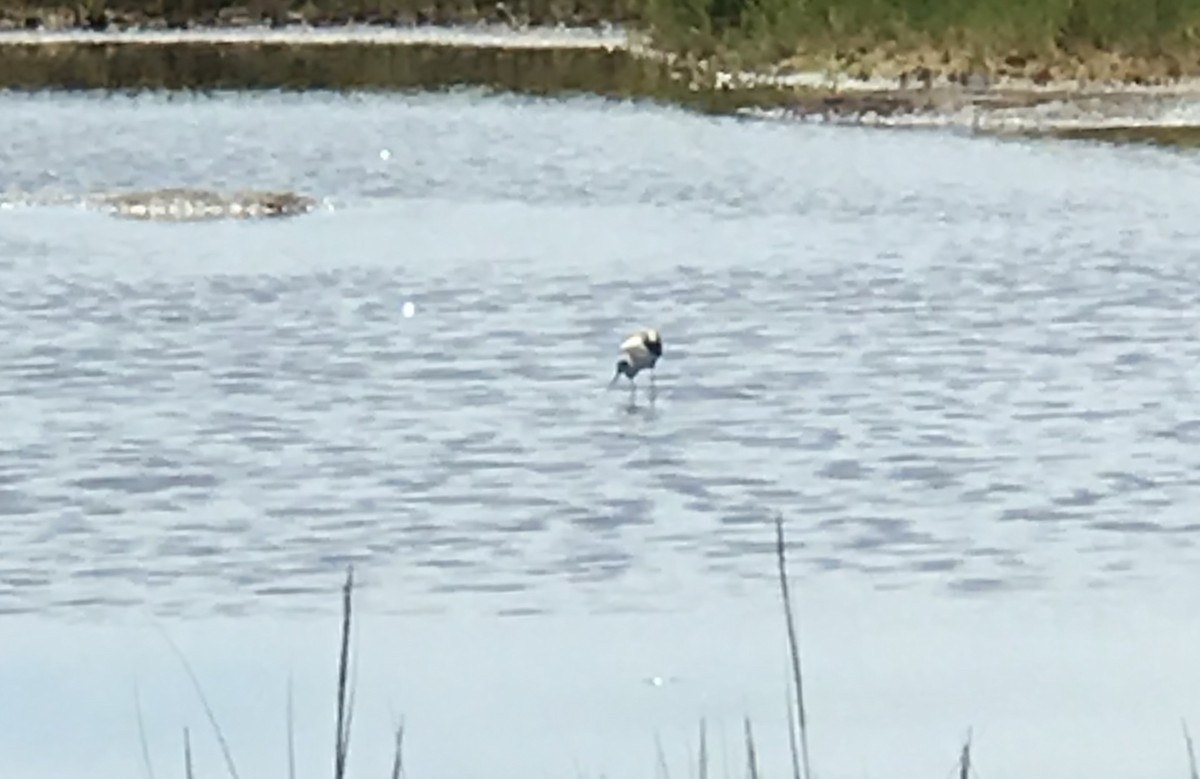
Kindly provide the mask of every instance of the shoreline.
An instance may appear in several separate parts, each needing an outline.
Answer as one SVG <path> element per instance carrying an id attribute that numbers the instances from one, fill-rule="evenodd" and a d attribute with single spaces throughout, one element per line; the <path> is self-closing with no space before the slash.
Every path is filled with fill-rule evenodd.
<path id="1" fill-rule="evenodd" d="M 929 87 L 956 85 L 973 90 L 1007 86 L 1027 91 L 1114 87 L 1168 88 L 1181 81 L 1200 83 L 1200 45 L 1157 47 L 1140 54 L 1078 42 L 1059 45 L 1043 42 L 1020 48 L 999 43 L 984 45 L 947 33 L 942 41 L 898 31 L 894 39 L 874 33 L 847 31 L 829 37 L 814 30 L 808 38 L 761 30 L 755 39 L 724 38 L 718 31 L 679 30 L 679 22 L 655 15 L 649 4 L 632 0 L 579 0 L 566 4 L 510 0 L 465 0 L 457 3 L 429 5 L 415 0 L 306 0 L 302 6 L 295 0 L 208 0 L 187 0 L 170 9 L 161 1 L 156 8 L 139 0 L 81 0 L 63 5 L 41 4 L 44 0 L 22 0 L 19 6 L 0 0 L 0 39 L 37 43 L 74 42 L 93 35 L 97 41 L 174 36 L 183 33 L 218 34 L 232 42 L 278 37 L 302 43 L 326 33 L 335 38 L 348 30 L 380 38 L 403 38 L 402 42 L 420 42 L 426 30 L 441 39 L 463 31 L 483 31 L 499 39 L 515 36 L 554 37 L 562 47 L 587 38 L 640 39 L 643 48 L 713 68 L 771 73 L 774 80 L 812 80 L 810 73 L 828 74 L 852 89 L 856 83 Z M 749 53 L 765 44 L 776 47 L 775 56 Z M 466 45 L 496 45 L 479 39 Z"/>
<path id="2" fill-rule="evenodd" d="M 769 68 L 733 70 L 726 58 L 703 58 L 653 48 L 642 30 L 619 27 L 514 26 L 487 22 L 449 26 L 424 24 L 268 25 L 261 22 L 215 26 L 91 29 L 0 30 L 0 88 L 21 91 L 97 89 L 351 89 L 438 90 L 462 85 L 541 95 L 583 93 L 616 98 L 657 100 L 707 112 L 854 125 L 955 128 L 994 134 L 1038 134 L 1099 140 L 1146 141 L 1186 146 L 1200 145 L 1200 77 L 1187 76 L 1150 82 L 1144 79 L 1031 78 L 1019 75 L 958 77 L 953 71 L 912 79 L 904 58 L 880 59 L 878 72 L 853 72 L 812 57 Z"/>
<path id="3" fill-rule="evenodd" d="M 58 31 L 126 31 L 274 27 L 413 26 L 459 27 L 478 24 L 514 27 L 552 27 L 558 25 L 579 29 L 594 28 L 601 29 L 634 21 L 637 15 L 626 12 L 623 0 L 585 0 L 568 5 L 527 7 L 527 0 L 509 0 L 514 9 L 499 0 L 463 0 L 454 4 L 427 3 L 422 0 L 395 0 L 386 4 L 381 0 L 307 0 L 300 6 L 293 0 L 246 0 L 237 3 L 226 0 L 202 0 L 181 0 L 170 7 L 161 0 L 156 6 L 136 0 L 84 0 L 57 5 L 39 0 L 20 0 L 20 5 L 7 5 L 13 0 L 0 0 L 0 32 L 13 31 L 41 32 Z"/>
<path id="4" fill-rule="evenodd" d="M 49 30 L 0 30 L 0 46 L 49 46 L 75 44 L 95 45 L 120 44 L 149 46 L 192 43 L 213 44 L 284 44 L 300 46 L 354 43 L 360 44 L 431 45 L 467 47 L 586 49 L 629 49 L 631 45 L 627 32 L 615 27 L 603 29 L 558 26 L 517 29 L 495 24 L 478 23 L 458 26 L 356 24 L 317 26 L 298 24 L 276 26 L 257 24 L 180 28 L 127 28 L 103 30 L 76 28 Z"/>

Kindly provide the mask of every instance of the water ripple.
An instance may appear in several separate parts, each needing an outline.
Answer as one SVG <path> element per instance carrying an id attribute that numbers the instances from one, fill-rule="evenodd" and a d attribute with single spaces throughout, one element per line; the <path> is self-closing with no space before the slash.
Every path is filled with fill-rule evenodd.
<path id="1" fill-rule="evenodd" d="M 1052 583 L 1086 565 L 1092 580 L 1160 569 L 1165 559 L 1194 563 L 1196 523 L 1186 510 L 1198 473 L 1195 312 L 1200 290 L 1187 249 L 1200 235 L 1187 205 L 1193 178 L 1113 152 L 1074 157 L 1033 145 L 919 135 L 862 136 L 860 132 L 733 122 L 644 106 L 492 100 L 472 94 L 416 97 L 233 96 L 181 99 L 0 96 L 0 133 L 38 154 L 0 154 L 17 190 L 53 185 L 80 198 L 98 186 L 285 186 L 339 199 L 346 207 L 287 224 L 164 226 L 119 223 L 71 208 L 6 209 L 0 239 L 0 407 L 8 423 L 0 451 L 1 612 L 54 608 L 82 611 L 148 602 L 161 610 L 246 611 L 261 597 L 302 608 L 321 600 L 344 564 L 354 563 L 411 609 L 452 599 L 481 600 L 500 613 L 541 613 L 569 594 L 611 605 L 641 598 L 683 603 L 730 582 L 770 578 L 773 512 L 788 518 L 798 575 L 860 576 L 879 588 L 928 585 L 973 598 Z M 667 339 L 654 407 L 628 412 L 626 390 L 605 391 L 621 335 L 641 324 L 659 325 Z M 57 128 L 54 148 L 37 145 L 46 127 Z M 134 143 L 152 125 L 162 143 Z"/>

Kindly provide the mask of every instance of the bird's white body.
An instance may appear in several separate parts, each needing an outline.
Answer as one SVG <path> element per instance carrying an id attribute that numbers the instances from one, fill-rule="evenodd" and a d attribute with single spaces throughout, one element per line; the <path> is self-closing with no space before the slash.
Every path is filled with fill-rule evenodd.
<path id="1" fill-rule="evenodd" d="M 654 375 L 653 370 L 662 354 L 662 343 L 660 334 L 654 329 L 642 329 L 627 337 L 620 345 L 621 356 L 616 365 L 616 372 L 609 386 L 613 386 L 623 374 L 630 379 L 632 396 L 636 395 L 635 377 L 643 370 L 650 370 L 652 388 L 654 383 Z"/>
<path id="2" fill-rule="evenodd" d="M 655 330 L 643 330 L 629 336 L 620 346 L 620 350 L 629 367 L 627 374 L 631 380 L 643 369 L 653 369 L 661 355 L 661 339 Z M 657 344 L 657 351 L 652 347 Z"/>

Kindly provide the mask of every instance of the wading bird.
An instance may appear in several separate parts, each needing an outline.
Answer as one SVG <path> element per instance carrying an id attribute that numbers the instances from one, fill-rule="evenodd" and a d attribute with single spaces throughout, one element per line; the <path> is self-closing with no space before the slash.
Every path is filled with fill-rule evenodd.
<path id="1" fill-rule="evenodd" d="M 616 364 L 616 371 L 609 385 L 611 389 L 623 374 L 629 378 L 631 387 L 631 402 L 636 396 L 636 384 L 633 380 L 642 369 L 650 369 L 652 393 L 654 388 L 654 368 L 662 353 L 662 344 L 660 335 L 656 329 L 644 329 L 632 334 L 620 344 L 621 357 Z"/>

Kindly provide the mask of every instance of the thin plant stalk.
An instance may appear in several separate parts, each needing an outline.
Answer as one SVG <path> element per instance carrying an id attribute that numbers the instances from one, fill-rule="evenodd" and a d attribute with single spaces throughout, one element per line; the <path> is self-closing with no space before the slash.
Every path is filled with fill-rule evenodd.
<path id="1" fill-rule="evenodd" d="M 140 691 L 135 679 L 134 686 L 135 710 L 137 727 L 144 770 L 148 779 L 155 779 L 148 743 L 145 731 L 143 714 L 140 699 Z"/>
<path id="2" fill-rule="evenodd" d="M 345 773 L 348 758 L 350 738 L 353 727 L 353 720 L 355 707 L 356 693 L 357 666 L 352 663 L 353 669 L 349 683 L 346 701 L 346 712 L 345 723 L 342 738 L 342 768 Z"/>
<path id="3" fill-rule="evenodd" d="M 403 761 L 402 756 L 404 732 L 404 723 L 403 720 L 397 725 L 395 733 L 395 749 L 391 773 L 391 779 L 400 779 L 403 771 Z"/>
<path id="4" fill-rule="evenodd" d="M 722 762 L 722 775 L 723 779 L 732 779 L 732 774 L 730 764 L 730 752 L 728 736 L 726 729 L 721 727 L 720 734 Z"/>
<path id="5" fill-rule="evenodd" d="M 358 660 L 358 644 L 351 641 L 350 675 L 346 708 L 346 718 L 342 741 L 343 761 L 343 771 L 348 758 L 348 753 L 353 724 L 357 691 L 358 671 L 359 667 Z M 355 623 L 351 628 L 355 636 L 357 633 L 358 627 Z"/>
<path id="6" fill-rule="evenodd" d="M 785 682 L 785 703 L 787 715 L 789 747 L 792 771 L 794 779 L 801 779 L 801 770 L 799 760 L 799 750 L 796 738 L 796 718 L 794 707 L 795 700 L 793 684 L 790 677 Z"/>
<path id="7" fill-rule="evenodd" d="M 699 737 L 698 771 L 697 773 L 698 779 L 708 779 L 708 758 L 707 735 L 706 721 L 703 717 L 700 722 Z"/>
<path id="8" fill-rule="evenodd" d="M 183 727 L 184 753 L 185 779 L 194 779 L 193 763 L 192 754 L 190 743 L 190 735 L 188 727 Z"/>
<path id="9" fill-rule="evenodd" d="M 1188 728 L 1186 720 L 1182 720 L 1182 726 L 1188 757 L 1190 779 L 1200 779 L 1200 772 L 1198 772 L 1197 763 L 1193 741 Z"/>
<path id="10" fill-rule="evenodd" d="M 227 769 L 232 779 L 240 779 L 227 742 L 200 683 L 187 659 L 168 633 L 159 625 L 157 627 L 183 666 L 199 699 L 220 746 Z"/>
<path id="11" fill-rule="evenodd" d="M 971 730 L 968 730 L 967 736 L 960 753 L 959 768 L 959 779 L 969 779 L 971 771 L 971 745 L 972 735 Z"/>
<path id="12" fill-rule="evenodd" d="M 288 757 L 288 775 L 289 779 L 295 779 L 295 755 L 294 732 L 293 684 L 293 677 L 289 672 L 287 690 L 286 730 Z"/>
<path id="13" fill-rule="evenodd" d="M 334 779 L 344 779 L 348 747 L 347 738 L 347 709 L 346 705 L 350 631 L 352 610 L 351 597 L 353 582 L 353 567 L 348 569 L 343 589 L 343 612 L 341 642 L 338 673 L 335 746 Z"/>
<path id="14" fill-rule="evenodd" d="M 655 738 L 655 743 L 657 766 L 659 776 L 663 779 L 670 779 L 669 768 L 663 748 L 660 735 L 656 731 Z"/>
<path id="15" fill-rule="evenodd" d="M 685 776 L 694 778 L 698 776 L 697 769 L 697 753 L 692 748 L 692 744 L 689 737 L 686 744 L 686 753 L 687 769 Z"/>
<path id="16" fill-rule="evenodd" d="M 757 756 L 751 722 L 748 716 L 744 718 L 744 730 L 747 759 L 747 779 L 759 779 L 759 773 Z"/>
<path id="17" fill-rule="evenodd" d="M 808 779 L 812 778 L 809 756 L 807 733 L 807 721 L 803 695 L 803 686 L 799 648 L 791 603 L 786 564 L 786 556 L 782 516 L 776 514 L 776 550 L 781 592 L 785 616 L 796 701 L 796 724 L 792 729 L 794 737 L 798 733 L 803 771 L 803 778 L 797 772 L 796 779 Z M 796 758 L 793 754 L 793 766 Z"/>

